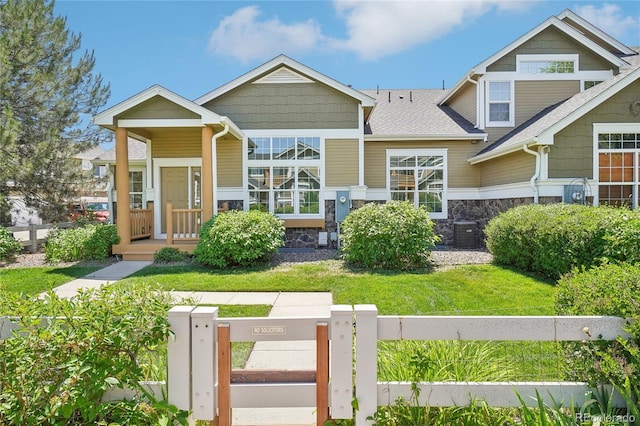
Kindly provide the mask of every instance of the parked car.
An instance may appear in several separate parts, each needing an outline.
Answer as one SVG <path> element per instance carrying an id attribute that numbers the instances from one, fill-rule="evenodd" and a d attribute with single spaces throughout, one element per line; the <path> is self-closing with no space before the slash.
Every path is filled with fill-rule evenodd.
<path id="1" fill-rule="evenodd" d="M 72 203 L 69 208 L 70 212 L 69 215 L 71 220 L 76 221 L 80 220 L 93 221 L 104 223 L 109 222 L 110 217 L 107 198 L 105 197 L 82 197 L 80 200 Z"/>

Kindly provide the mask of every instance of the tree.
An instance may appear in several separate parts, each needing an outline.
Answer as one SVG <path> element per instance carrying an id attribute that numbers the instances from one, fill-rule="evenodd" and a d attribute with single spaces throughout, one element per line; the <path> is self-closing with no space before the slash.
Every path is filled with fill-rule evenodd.
<path id="1" fill-rule="evenodd" d="M 106 103 L 110 92 L 108 84 L 104 84 L 101 75 L 93 73 L 95 61 L 93 52 L 77 53 L 81 46 L 81 36 L 71 33 L 66 27 L 66 19 L 55 15 L 53 0 L 0 0 L 0 195 L 14 194 L 23 197 L 26 206 L 37 210 L 43 218 L 53 220 L 61 218 L 65 211 L 68 200 L 74 196 L 82 177 L 82 170 L 73 156 L 102 142 L 105 134 L 90 123 L 89 117 L 98 112 Z"/>

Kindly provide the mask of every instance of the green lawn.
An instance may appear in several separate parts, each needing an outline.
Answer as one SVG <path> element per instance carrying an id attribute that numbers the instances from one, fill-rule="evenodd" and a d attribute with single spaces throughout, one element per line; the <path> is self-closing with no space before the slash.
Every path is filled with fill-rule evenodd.
<path id="1" fill-rule="evenodd" d="M 7 291 L 35 295 L 49 290 L 75 279 L 80 278 L 103 267 L 102 265 L 82 266 L 75 265 L 67 267 L 34 267 L 16 268 L 0 269 L 0 288 Z"/>
<path id="2" fill-rule="evenodd" d="M 340 260 L 330 260 L 319 262 L 303 263 L 271 268 L 236 269 L 218 271 L 192 266 L 152 266 L 145 268 L 126 280 L 132 282 L 141 281 L 158 283 L 166 290 L 205 291 L 331 291 L 335 304 L 376 304 L 381 315 L 553 315 L 553 297 L 555 289 L 551 282 L 517 271 L 493 265 L 465 265 L 442 271 L 420 273 L 360 271 L 347 268 Z"/>

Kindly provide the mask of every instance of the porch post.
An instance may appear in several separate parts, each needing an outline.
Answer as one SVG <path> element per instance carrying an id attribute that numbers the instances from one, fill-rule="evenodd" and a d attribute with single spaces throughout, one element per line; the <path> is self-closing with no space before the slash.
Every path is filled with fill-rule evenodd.
<path id="1" fill-rule="evenodd" d="M 115 143 L 116 153 L 116 173 L 115 180 L 117 196 L 117 218 L 116 220 L 117 232 L 120 238 L 120 244 L 129 244 L 131 240 L 130 211 L 129 198 L 129 173 L 128 150 L 128 135 L 127 128 L 117 127 L 115 131 L 116 145 Z"/>
<path id="2" fill-rule="evenodd" d="M 202 201 L 202 219 L 204 223 L 213 216 L 214 209 L 213 206 L 213 193 L 214 189 L 212 155 L 212 148 L 213 128 L 206 126 L 202 128 L 202 171 L 202 193 L 201 197 Z"/>

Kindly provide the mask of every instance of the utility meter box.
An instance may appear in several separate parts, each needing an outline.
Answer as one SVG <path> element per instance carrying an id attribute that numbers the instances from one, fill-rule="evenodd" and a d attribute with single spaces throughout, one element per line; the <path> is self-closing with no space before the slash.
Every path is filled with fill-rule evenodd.
<path id="1" fill-rule="evenodd" d="M 342 222 L 349 213 L 350 209 L 350 204 L 349 191 L 336 191 L 336 201 L 335 214 L 336 222 Z"/>

